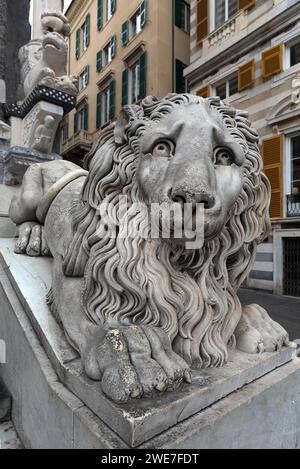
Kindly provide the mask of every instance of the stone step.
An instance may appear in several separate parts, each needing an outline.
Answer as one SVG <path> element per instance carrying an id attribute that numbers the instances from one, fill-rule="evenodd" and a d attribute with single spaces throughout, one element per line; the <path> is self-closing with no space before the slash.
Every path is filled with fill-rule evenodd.
<path id="1" fill-rule="evenodd" d="M 0 450 L 3 449 L 21 449 L 22 447 L 21 443 L 14 428 L 13 424 L 10 420 L 9 422 L 0 423 Z"/>

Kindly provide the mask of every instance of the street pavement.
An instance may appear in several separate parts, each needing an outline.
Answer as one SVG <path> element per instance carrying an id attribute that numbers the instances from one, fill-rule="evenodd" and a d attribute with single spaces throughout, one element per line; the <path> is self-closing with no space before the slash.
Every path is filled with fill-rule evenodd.
<path id="1" fill-rule="evenodd" d="M 239 289 L 238 295 L 243 305 L 256 303 L 265 308 L 273 320 L 278 322 L 288 331 L 291 340 L 300 339 L 300 298 L 293 298 L 284 296 L 280 296 L 249 289 Z"/>

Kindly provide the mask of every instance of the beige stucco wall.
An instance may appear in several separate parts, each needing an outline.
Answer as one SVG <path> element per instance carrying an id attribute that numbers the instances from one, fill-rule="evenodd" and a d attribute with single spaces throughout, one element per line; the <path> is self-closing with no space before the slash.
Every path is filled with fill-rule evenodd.
<path id="1" fill-rule="evenodd" d="M 141 43 L 148 53 L 147 78 L 147 95 L 156 95 L 159 99 L 170 92 L 174 91 L 175 81 L 175 58 L 180 59 L 184 64 L 189 64 L 190 46 L 190 39 L 188 34 L 173 25 L 172 6 L 174 0 L 148 0 L 147 23 L 140 33 L 128 43 L 126 47 L 121 46 L 121 32 L 122 24 L 132 16 L 141 4 L 141 0 L 117 0 L 117 10 L 110 20 L 106 22 L 106 4 L 104 0 L 103 29 L 99 32 L 97 28 L 97 0 L 89 0 L 83 1 L 74 0 L 67 13 L 71 26 L 71 35 L 69 41 L 69 70 L 72 75 L 80 75 L 86 65 L 90 64 L 90 78 L 88 86 L 78 95 L 78 103 L 86 96 L 89 104 L 89 132 L 93 134 L 96 130 L 96 96 L 99 90 L 97 83 L 112 71 L 116 82 L 116 116 L 121 109 L 122 89 L 122 72 L 126 66 L 123 59 Z M 109 41 L 114 33 L 117 37 L 116 54 L 112 62 L 98 74 L 96 70 L 96 55 Z M 77 61 L 75 55 L 76 43 L 76 32 L 83 24 L 88 12 L 91 16 L 90 45 Z M 74 111 L 69 115 L 69 137 L 73 132 Z M 174 59 L 174 68 L 172 71 L 172 63 Z"/>

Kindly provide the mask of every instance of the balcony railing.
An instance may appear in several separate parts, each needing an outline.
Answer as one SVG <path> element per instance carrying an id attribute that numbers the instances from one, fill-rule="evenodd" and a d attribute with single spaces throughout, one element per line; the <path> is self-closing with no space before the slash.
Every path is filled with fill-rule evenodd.
<path id="1" fill-rule="evenodd" d="M 82 147 L 88 151 L 91 147 L 93 142 L 93 135 L 83 130 L 81 130 L 75 134 L 63 143 L 62 142 L 61 148 L 61 152 L 63 155 L 67 153 L 73 149 L 77 147 Z"/>
<path id="2" fill-rule="evenodd" d="M 235 34 L 236 28 L 236 18 L 232 18 L 234 19 L 228 21 L 225 23 L 215 31 L 210 34 L 207 39 L 208 39 L 208 44 L 209 48 L 222 44 L 227 38 Z"/>
<path id="3" fill-rule="evenodd" d="M 289 195 L 287 195 L 287 216 L 290 217 L 300 217 L 300 194 L 295 195 L 293 194 Z"/>

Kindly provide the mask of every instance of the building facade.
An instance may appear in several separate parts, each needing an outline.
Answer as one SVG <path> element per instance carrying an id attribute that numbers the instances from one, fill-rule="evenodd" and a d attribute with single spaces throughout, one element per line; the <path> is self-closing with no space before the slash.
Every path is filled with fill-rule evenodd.
<path id="1" fill-rule="evenodd" d="M 181 0 L 85 0 L 73 0 L 66 14 L 71 26 L 71 34 L 69 42 L 69 74 L 79 76 L 79 93 L 76 111 L 71 113 L 62 126 L 62 156 L 81 164 L 84 155 L 89 149 L 97 133 L 111 121 L 114 120 L 124 105 L 138 102 L 149 94 L 160 98 L 171 92 L 185 92 L 184 68 L 189 64 L 190 52 L 190 2 Z"/>
<path id="2" fill-rule="evenodd" d="M 248 281 L 249 286 L 291 296 L 300 296 L 300 0 L 191 0 L 191 65 L 184 71 L 190 91 L 204 97 L 211 95 L 219 96 L 226 102 L 237 108 L 248 111 L 252 124 L 257 130 L 261 139 L 261 150 L 264 162 L 264 170 L 270 181 L 272 190 L 270 212 L 273 230 L 266 242 L 259 247 L 256 261 Z"/>

